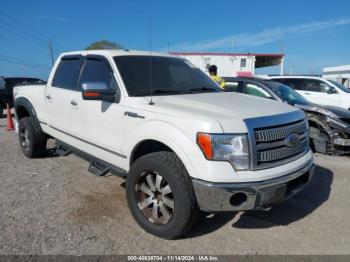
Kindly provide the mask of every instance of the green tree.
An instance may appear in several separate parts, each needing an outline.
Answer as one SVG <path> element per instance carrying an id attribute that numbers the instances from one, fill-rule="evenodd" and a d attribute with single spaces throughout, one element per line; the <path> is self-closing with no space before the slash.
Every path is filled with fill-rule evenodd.
<path id="1" fill-rule="evenodd" d="M 101 41 L 97 41 L 92 43 L 84 49 L 87 50 L 92 50 L 109 49 L 121 49 L 125 48 L 120 44 L 115 42 L 112 42 L 107 40 L 103 40 Z"/>

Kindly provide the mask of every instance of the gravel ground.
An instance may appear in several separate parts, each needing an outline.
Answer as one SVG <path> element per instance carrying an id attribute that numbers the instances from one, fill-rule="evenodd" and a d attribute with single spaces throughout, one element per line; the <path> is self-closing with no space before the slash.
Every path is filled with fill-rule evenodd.
<path id="1" fill-rule="evenodd" d="M 269 213 L 264 211 L 210 216 L 203 216 L 192 232 L 179 240 L 169 241 L 158 238 L 144 232 L 134 221 L 129 212 L 125 197 L 124 180 L 115 176 L 97 177 L 87 171 L 88 163 L 73 155 L 62 157 L 51 156 L 46 158 L 31 160 L 24 157 L 19 149 L 16 133 L 5 131 L 6 119 L 0 119 L 0 254 L 138 254 L 307 254 L 350 254 L 350 229 L 349 225 L 350 209 L 350 158 L 315 155 L 317 165 L 316 174 L 311 183 L 303 192 L 291 199 L 274 207 Z"/>

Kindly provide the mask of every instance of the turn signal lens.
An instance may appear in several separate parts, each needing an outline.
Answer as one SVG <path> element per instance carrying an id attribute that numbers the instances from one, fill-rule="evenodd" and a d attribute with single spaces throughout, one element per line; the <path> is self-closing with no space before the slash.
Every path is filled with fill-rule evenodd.
<path id="1" fill-rule="evenodd" d="M 207 159 L 211 159 L 213 158 L 213 154 L 212 145 L 211 137 L 209 134 L 199 133 L 197 136 L 197 142 L 202 151 Z"/>
<path id="2" fill-rule="evenodd" d="M 249 151 L 248 140 L 247 134 L 216 134 L 198 133 L 197 138 L 197 143 L 205 156 L 207 160 L 221 161 L 225 161 L 230 162 L 235 170 L 248 170 L 250 161 Z"/>
<path id="3" fill-rule="evenodd" d="M 85 92 L 82 94 L 86 97 L 95 97 L 100 96 L 100 93 L 94 92 Z"/>

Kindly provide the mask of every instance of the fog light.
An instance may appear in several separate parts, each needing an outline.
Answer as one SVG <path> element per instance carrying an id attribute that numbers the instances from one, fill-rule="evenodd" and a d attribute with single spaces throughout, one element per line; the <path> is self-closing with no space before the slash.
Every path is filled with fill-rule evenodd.
<path id="1" fill-rule="evenodd" d="M 236 207 L 244 205 L 247 201 L 247 195 L 245 193 L 239 192 L 241 193 L 236 193 L 231 196 L 230 200 L 230 204 Z"/>

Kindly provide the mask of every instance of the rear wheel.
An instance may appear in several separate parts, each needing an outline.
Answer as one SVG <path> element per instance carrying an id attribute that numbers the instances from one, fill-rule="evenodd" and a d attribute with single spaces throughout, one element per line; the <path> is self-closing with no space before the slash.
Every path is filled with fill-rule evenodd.
<path id="1" fill-rule="evenodd" d="M 163 238 L 170 239 L 178 237 L 191 229 L 198 216 L 198 209 L 193 190 L 188 173 L 179 158 L 173 152 L 155 152 L 142 157 L 134 163 L 127 177 L 127 198 L 129 207 L 133 216 L 139 225 L 148 232 Z"/>
<path id="2" fill-rule="evenodd" d="M 43 155 L 46 151 L 46 143 L 47 141 L 46 136 L 41 130 L 40 126 L 36 126 L 32 118 L 28 117 L 23 117 L 25 118 L 20 119 L 18 125 L 18 133 L 20 146 L 23 154 L 29 158 L 34 158 Z"/>

